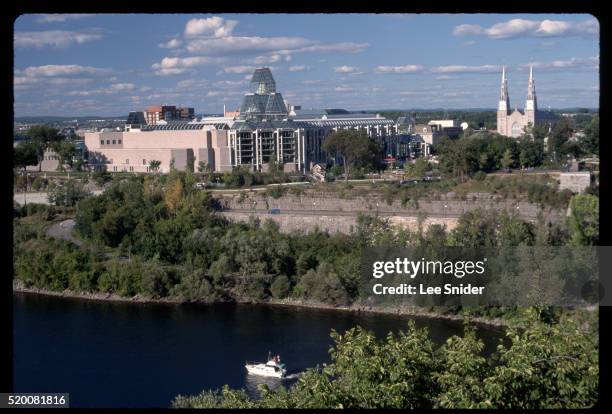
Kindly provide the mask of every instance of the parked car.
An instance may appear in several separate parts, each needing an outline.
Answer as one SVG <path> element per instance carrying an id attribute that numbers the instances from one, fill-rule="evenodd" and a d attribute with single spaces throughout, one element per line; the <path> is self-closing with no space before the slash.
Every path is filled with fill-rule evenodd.
<path id="1" fill-rule="evenodd" d="M 271 208 L 273 209 L 269 209 L 268 213 L 271 214 L 280 214 L 280 209 L 278 208 Z"/>

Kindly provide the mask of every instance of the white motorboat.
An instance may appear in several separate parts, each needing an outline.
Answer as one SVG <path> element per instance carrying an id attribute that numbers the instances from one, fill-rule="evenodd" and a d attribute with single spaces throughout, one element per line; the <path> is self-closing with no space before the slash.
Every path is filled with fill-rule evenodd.
<path id="1" fill-rule="evenodd" d="M 273 357 L 268 357 L 268 363 L 252 363 L 246 362 L 245 367 L 249 374 L 264 376 L 269 377 L 283 378 L 285 375 L 287 370 L 284 364 L 280 362 L 280 356 L 277 355 Z"/>

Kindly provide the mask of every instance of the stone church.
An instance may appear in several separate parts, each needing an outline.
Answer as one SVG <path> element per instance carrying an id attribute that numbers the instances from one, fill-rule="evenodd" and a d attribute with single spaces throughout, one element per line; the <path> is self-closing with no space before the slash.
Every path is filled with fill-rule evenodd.
<path id="1" fill-rule="evenodd" d="M 517 137 L 522 134 L 526 126 L 539 124 L 548 123 L 552 120 L 550 113 L 544 112 L 538 110 L 533 73 L 533 67 L 530 66 L 527 97 L 524 110 L 519 110 L 517 106 L 511 113 L 510 108 L 510 104 L 505 66 L 502 70 L 501 91 L 497 114 L 497 132 L 502 135 L 510 137 Z"/>

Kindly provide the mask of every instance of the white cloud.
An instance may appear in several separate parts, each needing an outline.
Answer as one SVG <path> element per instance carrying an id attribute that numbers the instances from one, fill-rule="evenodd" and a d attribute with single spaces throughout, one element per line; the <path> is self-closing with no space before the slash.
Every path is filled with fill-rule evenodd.
<path id="1" fill-rule="evenodd" d="M 477 66 L 455 65 L 451 65 L 447 66 L 439 66 L 431 69 L 432 72 L 437 73 L 473 73 L 490 72 L 494 72 L 499 71 L 500 67 L 495 65 L 481 65 Z"/>
<path id="2" fill-rule="evenodd" d="M 173 49 L 179 47 L 182 43 L 182 41 L 178 39 L 174 38 L 172 40 L 171 38 L 168 42 L 162 43 L 161 42 L 158 46 L 161 48 Z"/>
<path id="3" fill-rule="evenodd" d="M 94 16 L 94 14 L 78 14 L 41 14 L 39 18 L 35 19 L 37 23 L 47 23 L 64 22 L 68 20 L 76 20 L 88 17 Z"/>
<path id="4" fill-rule="evenodd" d="M 524 70 L 528 69 L 530 65 L 539 70 L 551 71 L 573 69 L 599 70 L 599 56 L 592 56 L 594 57 L 580 58 L 573 57 L 567 60 L 555 60 L 548 62 L 540 62 L 538 61 L 519 65 L 518 68 Z"/>
<path id="5" fill-rule="evenodd" d="M 155 70 L 155 74 L 160 76 L 181 74 L 186 72 L 188 69 L 201 66 L 219 64 L 225 61 L 225 59 L 219 57 L 219 58 L 197 56 L 193 57 L 188 57 L 184 58 L 174 57 L 164 57 L 160 63 L 154 63 L 151 67 Z"/>
<path id="6" fill-rule="evenodd" d="M 441 75 L 436 77 L 435 76 L 435 80 L 449 80 L 458 79 L 457 77 L 448 75 Z"/>
<path id="7" fill-rule="evenodd" d="M 587 20 L 580 22 L 553 20 L 537 20 L 515 19 L 495 24 L 490 27 L 486 28 L 479 25 L 469 24 L 462 24 L 455 27 L 452 33 L 456 36 L 473 35 L 485 36 L 493 39 L 504 39 L 528 36 L 545 37 L 591 36 L 599 34 L 599 24 L 595 17 Z"/>
<path id="8" fill-rule="evenodd" d="M 189 38 L 199 36 L 203 36 L 226 37 L 231 35 L 238 21 L 232 20 L 225 20 L 224 18 L 217 16 L 199 19 L 192 19 L 187 22 L 185 29 L 185 37 Z"/>
<path id="9" fill-rule="evenodd" d="M 90 33 L 69 31 L 54 30 L 50 31 L 26 32 L 14 32 L 14 46 L 17 48 L 41 48 L 47 46 L 62 48 L 75 43 L 77 44 L 81 44 L 101 39 L 103 36 L 98 33 Z"/>
<path id="10" fill-rule="evenodd" d="M 228 80 L 222 80 L 214 82 L 214 86 L 216 87 L 223 88 L 235 88 L 237 87 L 242 88 L 248 83 L 246 79 L 241 79 L 243 80 L 234 80 L 236 81 Z"/>
<path id="11" fill-rule="evenodd" d="M 287 69 L 291 72 L 298 72 L 308 70 L 310 67 L 306 65 L 294 65 L 292 66 L 291 66 Z"/>
<path id="12" fill-rule="evenodd" d="M 35 66 L 27 67 L 24 71 L 25 74 L 30 77 L 36 77 L 40 76 L 47 77 L 64 76 L 87 75 L 102 75 L 110 73 L 110 69 L 76 65 L 44 65 L 42 66 Z"/>
<path id="13" fill-rule="evenodd" d="M 241 74 L 250 73 L 254 71 L 255 67 L 251 66 L 240 65 L 236 66 L 232 66 L 223 68 L 221 72 L 222 73 Z"/>
<path id="14" fill-rule="evenodd" d="M 212 97 L 221 95 L 222 92 L 220 91 L 209 91 L 207 94 L 208 97 Z"/>
<path id="15" fill-rule="evenodd" d="M 134 90 L 136 86 L 132 83 L 116 83 L 110 85 L 110 89 L 113 91 L 119 91 L 117 92 L 125 91 L 129 91 Z"/>
<path id="16" fill-rule="evenodd" d="M 352 73 L 357 71 L 359 69 L 356 67 L 352 66 L 342 65 L 344 66 L 334 67 L 334 72 L 339 73 Z"/>
<path id="17" fill-rule="evenodd" d="M 334 88 L 334 91 L 337 92 L 348 92 L 353 91 L 353 88 L 349 86 L 345 85 L 341 85 L 339 86 Z"/>
<path id="18" fill-rule="evenodd" d="M 247 59 L 242 62 L 255 64 L 260 65 L 279 62 L 282 58 L 281 54 L 273 53 L 271 54 L 258 56 L 252 59 Z"/>
<path id="19" fill-rule="evenodd" d="M 420 65 L 406 65 L 402 66 L 379 66 L 375 69 L 375 73 L 379 73 L 383 74 L 390 73 L 397 73 L 401 74 L 406 73 L 414 73 L 423 71 L 424 67 Z"/>
<path id="20" fill-rule="evenodd" d="M 302 48 L 314 42 L 313 41 L 298 37 L 247 37 L 230 36 L 221 38 L 208 38 L 196 39 L 189 42 L 187 46 L 187 50 L 192 53 L 200 53 L 208 55 L 221 54 L 258 53 L 265 52 L 293 50 Z"/>

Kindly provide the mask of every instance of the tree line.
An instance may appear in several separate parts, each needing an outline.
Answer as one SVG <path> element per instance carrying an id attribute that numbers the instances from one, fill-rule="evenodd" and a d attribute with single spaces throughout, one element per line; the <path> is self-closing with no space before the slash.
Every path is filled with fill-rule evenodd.
<path id="1" fill-rule="evenodd" d="M 68 243 L 37 236 L 23 238 L 18 234 L 27 234 L 28 220 L 15 218 L 15 276 L 29 285 L 55 290 L 72 289 L 79 291 L 116 293 L 125 296 L 139 294 L 156 298 L 172 296 L 182 300 L 204 301 L 281 299 L 290 298 L 339 305 L 359 303 L 360 252 L 364 247 L 382 245 L 398 247 L 416 245 L 496 246 L 545 244 L 552 245 L 592 245 L 598 243 L 598 197 L 591 195 L 576 195 L 572 201 L 572 214 L 567 221 L 551 225 L 528 223 L 509 213 L 477 210 L 463 215 L 452 232 L 439 225 L 412 230 L 397 228 L 384 218 L 360 214 L 352 234 L 328 234 L 317 229 L 289 234 L 280 233 L 276 224 L 269 220 L 262 223 L 255 219 L 248 223 L 231 223 L 216 213 L 217 201 L 206 191 L 193 189 L 194 174 L 175 171 L 166 176 L 139 176 L 113 181 L 101 196 L 86 196 L 76 204 L 76 230 L 88 246 L 80 250 Z M 67 266 L 64 271 L 50 265 Z M 73 192 L 64 195 L 70 201 Z"/>

